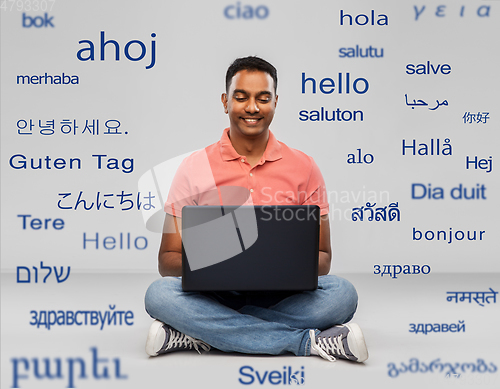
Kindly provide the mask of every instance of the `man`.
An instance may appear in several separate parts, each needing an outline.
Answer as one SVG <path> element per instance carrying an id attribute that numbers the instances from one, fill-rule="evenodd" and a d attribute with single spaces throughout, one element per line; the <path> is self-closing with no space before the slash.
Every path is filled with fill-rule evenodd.
<path id="1" fill-rule="evenodd" d="M 318 355 L 330 361 L 340 358 L 361 362 L 369 358 L 362 332 L 355 323 L 346 324 L 353 316 L 357 306 L 357 294 L 353 286 L 344 279 L 328 274 L 330 270 L 331 254 L 327 196 L 323 178 L 317 166 L 312 158 L 277 141 L 269 129 L 277 104 L 277 71 L 270 63 L 256 56 L 236 59 L 226 73 L 226 92 L 220 96 L 225 112 L 229 116 L 230 126 L 224 131 L 220 141 L 186 158 L 177 171 L 165 207 L 167 214 L 159 254 L 159 271 L 163 278 L 156 281 L 148 288 L 145 300 L 147 312 L 156 320 L 151 326 L 146 345 L 146 352 L 152 356 L 177 350 L 202 349 L 207 351 L 212 347 L 228 352 L 277 355 L 289 352 L 299 356 Z M 235 292 L 213 293 L 183 292 L 180 279 L 182 267 L 182 246 L 180 233 L 181 211 L 183 205 L 212 205 L 219 200 L 218 187 L 233 186 L 249 189 L 248 204 L 314 204 L 321 208 L 318 278 L 318 290 L 289 294 L 276 293 L 248 298 Z"/>

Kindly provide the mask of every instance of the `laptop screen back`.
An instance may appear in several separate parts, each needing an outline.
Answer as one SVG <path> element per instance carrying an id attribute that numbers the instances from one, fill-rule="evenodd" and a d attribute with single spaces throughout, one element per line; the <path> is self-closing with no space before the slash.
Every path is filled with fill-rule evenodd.
<path id="1" fill-rule="evenodd" d="M 182 283 L 184 291 L 294 291 L 313 290 L 317 288 L 318 267 L 320 211 L 318 206 L 185 206 L 182 212 L 182 231 L 183 255 Z"/>

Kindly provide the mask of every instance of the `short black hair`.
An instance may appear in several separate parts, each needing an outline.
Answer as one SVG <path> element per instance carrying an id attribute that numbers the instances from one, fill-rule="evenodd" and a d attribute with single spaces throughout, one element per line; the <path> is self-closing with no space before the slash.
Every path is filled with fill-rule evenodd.
<path id="1" fill-rule="evenodd" d="M 231 64 L 227 70 L 226 75 L 226 92 L 228 92 L 230 84 L 232 79 L 236 73 L 242 70 L 255 71 L 262 71 L 269 74 L 272 78 L 274 82 L 274 90 L 276 95 L 277 87 L 277 70 L 273 65 L 266 61 L 258 57 L 254 56 L 247 56 L 249 57 L 238 58 Z"/>

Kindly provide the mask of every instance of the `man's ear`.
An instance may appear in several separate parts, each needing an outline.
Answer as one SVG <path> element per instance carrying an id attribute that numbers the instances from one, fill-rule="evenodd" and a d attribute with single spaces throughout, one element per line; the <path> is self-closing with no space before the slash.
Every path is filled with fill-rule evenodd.
<path id="1" fill-rule="evenodd" d="M 275 102 L 275 108 L 276 108 L 278 100 L 278 95 L 276 95 Z"/>
<path id="2" fill-rule="evenodd" d="M 221 97 L 221 101 L 224 107 L 224 111 L 227 115 L 228 113 L 227 105 L 228 101 L 227 99 L 227 95 L 226 93 L 222 93 Z"/>

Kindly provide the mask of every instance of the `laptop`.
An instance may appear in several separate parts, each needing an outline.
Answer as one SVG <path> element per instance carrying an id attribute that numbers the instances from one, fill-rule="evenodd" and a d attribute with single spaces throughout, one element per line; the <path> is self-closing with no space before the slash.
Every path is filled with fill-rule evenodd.
<path id="1" fill-rule="evenodd" d="M 315 205 L 289 205 L 283 206 L 267 205 L 260 206 L 184 206 L 182 212 L 182 286 L 184 291 L 300 291 L 317 289 L 318 275 L 320 208 Z"/>

